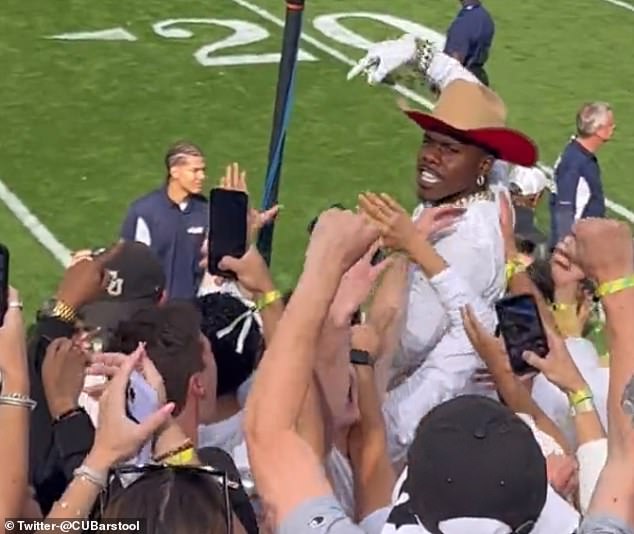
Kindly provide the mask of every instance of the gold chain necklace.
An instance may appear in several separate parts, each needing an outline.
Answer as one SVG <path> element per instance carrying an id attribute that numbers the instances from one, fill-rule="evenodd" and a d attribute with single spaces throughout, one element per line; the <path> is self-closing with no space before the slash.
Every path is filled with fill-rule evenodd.
<path id="1" fill-rule="evenodd" d="M 495 195 L 493 191 L 488 189 L 483 191 L 479 191 L 475 193 L 470 194 L 464 197 L 452 202 L 442 203 L 436 205 L 433 207 L 438 207 L 442 206 L 444 207 L 465 208 L 471 204 L 480 201 L 492 201 L 495 199 Z M 426 205 L 431 206 L 431 203 Z"/>

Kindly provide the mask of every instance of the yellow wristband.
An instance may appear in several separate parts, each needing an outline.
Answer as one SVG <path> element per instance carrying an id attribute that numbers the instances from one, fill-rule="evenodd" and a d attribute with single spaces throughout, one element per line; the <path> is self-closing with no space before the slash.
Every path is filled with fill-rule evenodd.
<path id="1" fill-rule="evenodd" d="M 568 395 L 569 401 L 572 406 L 575 406 L 579 404 L 588 399 L 592 399 L 593 395 L 589 388 L 584 388 L 574 392 L 570 392 Z"/>
<path id="2" fill-rule="evenodd" d="M 515 275 L 526 271 L 526 266 L 524 262 L 517 258 L 513 258 L 515 259 L 510 260 L 506 263 L 505 270 L 506 279 L 507 285 Z"/>
<path id="3" fill-rule="evenodd" d="M 277 290 L 273 290 L 263 294 L 262 297 L 257 300 L 256 305 L 257 310 L 260 311 L 274 303 L 282 298 L 281 292 Z"/>
<path id="4" fill-rule="evenodd" d="M 552 306 L 552 310 L 556 312 L 576 311 L 575 306 L 571 304 L 563 303 L 553 303 Z"/>
<path id="5" fill-rule="evenodd" d="M 596 293 L 596 297 L 602 297 L 616 293 L 621 291 L 625 289 L 634 288 L 634 275 L 633 275 L 603 283 L 597 288 Z"/>
<path id="6" fill-rule="evenodd" d="M 163 461 L 167 465 L 174 466 L 191 464 L 194 458 L 194 450 L 192 446 L 190 448 L 170 456 Z"/>

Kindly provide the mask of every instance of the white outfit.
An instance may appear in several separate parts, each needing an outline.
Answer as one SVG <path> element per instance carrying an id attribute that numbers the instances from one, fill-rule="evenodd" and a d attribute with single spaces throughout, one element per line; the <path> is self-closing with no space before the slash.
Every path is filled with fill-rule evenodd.
<path id="1" fill-rule="evenodd" d="M 499 223 L 499 210 L 497 201 L 477 201 L 470 205 L 453 232 L 437 242 L 435 248 L 450 267 L 432 279 L 428 281 L 417 266 L 410 266 L 408 303 L 406 322 L 400 341 L 400 350 L 394 362 L 398 370 L 417 369 L 404 382 L 389 393 L 383 407 L 388 433 L 388 443 L 392 460 L 397 463 L 405 456 L 419 422 L 426 413 L 439 404 L 461 394 L 470 393 L 491 394 L 471 381 L 474 371 L 483 366 L 464 330 L 460 311 L 463 306 L 470 304 L 479 320 L 488 331 L 493 332 L 496 322 L 493 303 L 501 297 L 505 288 L 503 243 Z"/>

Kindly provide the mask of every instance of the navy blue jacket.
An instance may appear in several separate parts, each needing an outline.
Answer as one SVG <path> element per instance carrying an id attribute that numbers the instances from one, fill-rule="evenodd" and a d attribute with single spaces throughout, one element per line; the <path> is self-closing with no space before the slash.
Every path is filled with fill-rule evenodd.
<path id="1" fill-rule="evenodd" d="M 573 139 L 569 143 L 564 150 L 555 167 L 555 187 L 550 198 L 551 233 L 550 240 L 551 247 L 555 245 L 564 237 L 569 234 L 575 221 L 581 218 L 592 217 L 604 217 L 606 210 L 599 163 L 595 155 Z"/>
<path id="2" fill-rule="evenodd" d="M 165 186 L 142 197 L 131 204 L 121 230 L 121 235 L 123 239 L 143 242 L 149 246 L 162 263 L 166 277 L 166 288 L 169 298 L 182 298 L 189 299 L 195 297 L 203 273 L 199 267 L 201 256 L 201 248 L 208 230 L 208 202 L 203 196 L 192 196 L 181 207 L 168 198 Z"/>
<path id="3" fill-rule="evenodd" d="M 444 52 L 449 55 L 458 54 L 463 58 L 463 66 L 478 76 L 478 71 L 482 69 L 488 59 L 495 32 L 495 27 L 492 17 L 479 1 L 472 1 L 462 8 L 448 29 Z"/>

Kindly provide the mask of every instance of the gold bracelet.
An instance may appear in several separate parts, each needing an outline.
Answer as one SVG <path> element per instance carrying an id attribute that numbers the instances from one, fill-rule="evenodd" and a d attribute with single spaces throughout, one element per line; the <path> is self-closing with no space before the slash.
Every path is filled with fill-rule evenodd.
<path id="1" fill-rule="evenodd" d="M 597 297 L 601 298 L 621 291 L 627 289 L 634 287 L 634 275 L 632 275 L 610 281 L 600 284 L 595 293 Z"/>
<path id="2" fill-rule="evenodd" d="M 281 292 L 277 290 L 273 290 L 265 293 L 257 300 L 256 304 L 256 308 L 259 312 L 282 298 Z"/>
<path id="3" fill-rule="evenodd" d="M 68 323 L 74 323 L 77 318 L 77 314 L 75 310 L 70 306 L 64 302 L 58 299 L 52 311 L 51 315 L 60 319 Z"/>

